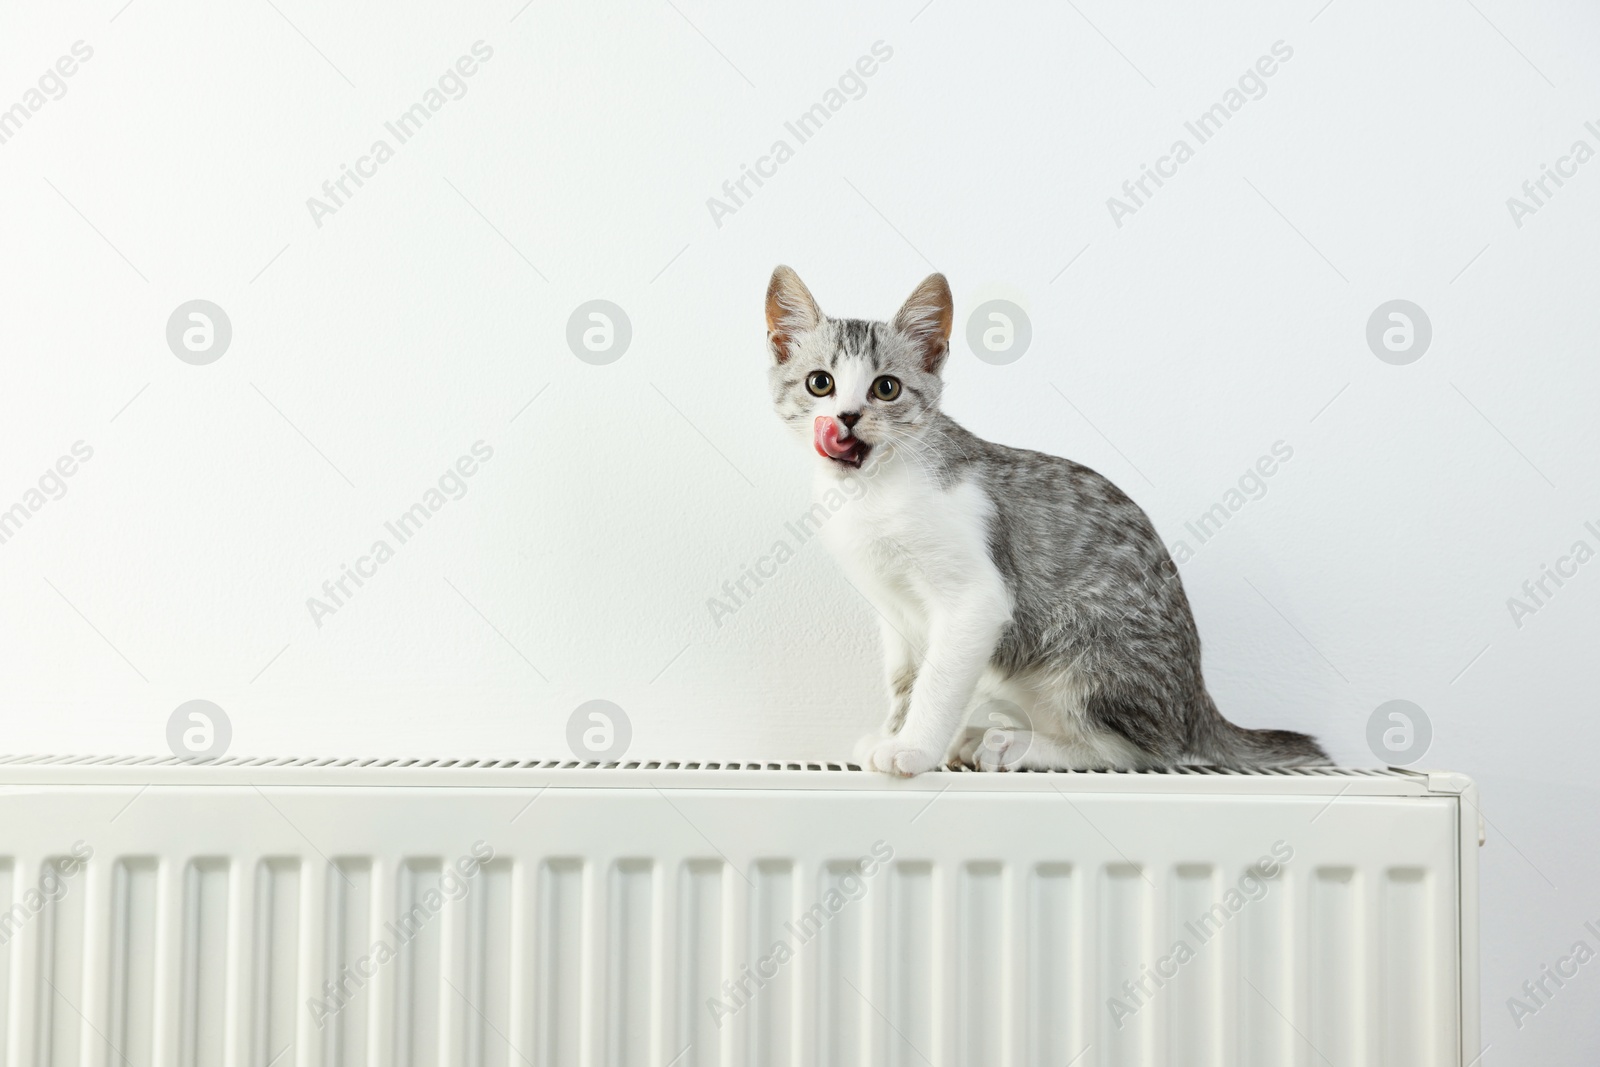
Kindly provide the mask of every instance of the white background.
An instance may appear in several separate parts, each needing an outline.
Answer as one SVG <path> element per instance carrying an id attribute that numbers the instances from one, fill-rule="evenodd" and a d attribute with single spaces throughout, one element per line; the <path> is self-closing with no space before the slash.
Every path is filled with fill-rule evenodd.
<path id="1" fill-rule="evenodd" d="M 929 270 L 947 273 L 958 303 L 946 407 L 980 435 L 1073 457 L 1109 475 L 1146 508 L 1169 544 L 1280 439 L 1294 456 L 1184 569 L 1217 702 L 1236 721 L 1315 731 L 1342 762 L 1374 764 L 1366 722 L 1383 701 L 1414 700 L 1432 721 L 1433 744 L 1420 764 L 1470 772 L 1484 789 L 1485 1064 L 1594 1062 L 1600 963 L 1592 963 L 1517 1030 L 1505 1002 L 1600 920 L 1594 770 L 1600 562 L 1591 562 L 1518 627 L 1506 601 L 1600 522 L 1596 448 L 1600 161 L 1590 162 L 1519 228 L 1505 202 L 1600 121 L 1595 9 L 1486 0 L 1199 5 L 908 3 L 772 9 L 707 3 L 410 5 L 111 0 L 0 11 L 0 108 L 11 106 L 79 39 L 94 55 L 0 150 L 0 508 L 12 506 L 79 439 L 94 455 L 0 552 L 5 750 L 163 753 L 167 718 L 182 700 L 215 700 L 231 717 L 233 754 L 566 756 L 565 722 L 580 701 L 609 698 L 632 718 L 634 757 L 841 758 L 883 711 L 873 614 L 813 543 L 718 627 L 706 604 L 807 507 L 809 449 L 784 434 L 766 399 L 761 297 L 773 264 L 793 264 L 831 314 L 886 317 Z M 306 604 L 479 439 L 495 457 L 338 612 L 315 624 Z M 1145 206 L 1116 226 L 1106 204 L 1280 40 L 1294 56 Z M 494 57 L 338 211 L 315 224 L 305 202 L 356 158 L 480 39 Z M 748 202 L 716 225 L 706 201 L 753 162 L 879 40 L 894 55 Z M 1028 309 L 1033 346 L 1010 366 L 980 363 L 960 338 L 972 308 L 997 296 Z M 208 367 L 180 362 L 164 338 L 169 314 L 196 297 L 217 302 L 233 322 L 232 346 Z M 1368 315 L 1395 297 L 1421 305 L 1435 333 L 1423 359 L 1389 366 L 1365 344 Z M 566 347 L 567 317 L 591 298 L 625 308 L 634 339 L 614 365 L 586 365 Z"/>

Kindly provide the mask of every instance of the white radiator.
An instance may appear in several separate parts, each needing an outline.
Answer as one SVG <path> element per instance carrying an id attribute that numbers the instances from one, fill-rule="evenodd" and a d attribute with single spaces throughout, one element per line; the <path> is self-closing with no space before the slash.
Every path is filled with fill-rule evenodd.
<path id="1" fill-rule="evenodd" d="M 1476 810 L 1471 784 L 1460 775 L 1401 772 L 931 774 L 903 783 L 830 765 L 628 764 L 622 767 L 523 762 L 98 760 L 29 758 L 0 760 L 0 935 L 0 1023 L 6 1067 L 210 1067 L 701 1065 L 1091 1065 L 1464 1067 L 1478 1057 Z"/>

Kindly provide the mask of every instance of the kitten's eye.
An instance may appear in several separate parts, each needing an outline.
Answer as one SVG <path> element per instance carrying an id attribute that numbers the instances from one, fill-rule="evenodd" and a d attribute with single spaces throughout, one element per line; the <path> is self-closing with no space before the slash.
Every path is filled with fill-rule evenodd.
<path id="1" fill-rule="evenodd" d="M 885 375 L 877 378 L 872 384 L 872 395 L 877 399 L 885 401 L 895 400 L 901 393 L 901 384 L 895 377 Z"/>
<path id="2" fill-rule="evenodd" d="M 820 397 L 828 395 L 833 392 L 834 384 L 831 375 L 823 371 L 815 371 L 808 376 L 806 384 L 809 391 L 812 395 Z"/>

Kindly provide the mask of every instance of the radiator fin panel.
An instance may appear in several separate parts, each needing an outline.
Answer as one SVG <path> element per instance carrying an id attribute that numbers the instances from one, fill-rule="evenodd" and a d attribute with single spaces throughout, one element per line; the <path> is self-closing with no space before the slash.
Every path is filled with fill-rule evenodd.
<path id="1" fill-rule="evenodd" d="M 654 870 L 650 860 L 628 859 L 618 862 L 611 871 L 607 1014 L 606 1025 L 609 1053 L 606 1061 L 609 1067 L 644 1067 L 651 1062 L 652 1006 L 655 999 L 656 953 L 654 918 Z"/>
<path id="2" fill-rule="evenodd" d="M 1239 915 L 1240 933 L 1238 1000 L 1238 1061 L 1242 1067 L 1276 1067 L 1296 1063 L 1296 1048 L 1300 1042 L 1290 1019 L 1303 1016 L 1299 1005 L 1304 982 L 1298 982 L 1292 966 L 1303 938 L 1293 920 L 1297 911 L 1291 906 L 1292 879 L 1285 876 L 1280 868 L 1273 868 L 1272 876 L 1262 879 L 1267 892 Z"/>
<path id="3" fill-rule="evenodd" d="M 1356 870 L 1348 866 L 1317 867 L 1313 877 L 1310 916 L 1311 934 L 1310 1026 L 1305 1031 L 1310 1044 L 1309 1055 L 1323 1057 L 1337 1064 L 1364 1064 L 1366 1029 L 1360 980 L 1363 949 L 1361 886 Z"/>
<path id="4" fill-rule="evenodd" d="M 512 959 L 513 869 L 510 860 L 494 859 L 480 867 L 476 886 L 468 879 L 463 932 L 466 946 L 461 958 L 463 973 L 455 989 L 446 990 L 445 998 L 460 1037 L 460 1055 L 451 1059 L 470 1067 L 509 1067 L 520 1059 L 511 1046 L 513 981 Z"/>
<path id="5" fill-rule="evenodd" d="M 794 863 L 786 860 L 762 860 L 755 863 L 746 967 L 735 982 L 750 1001 L 742 1013 L 748 1018 L 750 1049 L 749 1063 L 754 1067 L 789 1067 L 793 1059 L 795 992 L 790 925 L 797 916 Z"/>
<path id="6" fill-rule="evenodd" d="M 1005 978 L 1015 943 L 1007 937 L 1007 912 L 1001 864 L 992 861 L 968 862 L 962 867 L 959 894 L 960 918 L 956 1002 L 960 1064 L 982 1067 L 1001 1061 L 1002 1049 L 1006 1046 L 1005 1027 L 1010 1011 Z"/>
<path id="7" fill-rule="evenodd" d="M 890 1067 L 911 1067 L 933 1062 L 935 1005 L 933 935 L 934 927 L 933 866 L 926 862 L 897 862 L 891 871 L 890 928 L 887 1011 L 890 1028 L 887 1037 Z"/>
<path id="8" fill-rule="evenodd" d="M 314 995 L 324 1008 L 319 1023 L 325 1063 L 342 1067 L 368 1063 L 368 1018 L 370 1006 L 370 950 L 373 940 L 373 863 L 369 857 L 338 857 L 328 866 L 324 912 L 326 924 L 323 983 Z"/>
<path id="9" fill-rule="evenodd" d="M 1222 983 L 1222 967 L 1235 932 L 1230 923 L 1247 900 L 1237 883 L 1228 884 L 1226 893 L 1213 865 L 1178 864 L 1169 882 L 1169 910 L 1166 936 L 1156 947 L 1155 972 L 1169 985 L 1160 993 L 1167 1008 L 1167 1044 L 1169 1060 L 1197 1067 L 1223 1067 L 1223 1014 L 1219 994 Z"/>
<path id="10" fill-rule="evenodd" d="M 1155 887 L 1144 869 L 1128 862 L 1105 865 L 1100 882 L 1099 925 L 1102 949 L 1101 987 L 1109 996 L 1100 1020 L 1101 1047 L 1106 1067 L 1143 1067 L 1154 1046 L 1155 1015 L 1161 988 L 1152 967 L 1152 917 L 1155 912 Z"/>
<path id="11" fill-rule="evenodd" d="M 72 855 L 47 856 L 40 867 L 36 886 L 43 902 L 37 917 L 39 943 L 38 983 L 35 992 L 38 1015 L 37 1031 L 45 1045 L 46 1055 L 40 1057 L 39 1064 L 51 1067 L 76 1067 L 82 1054 L 82 1010 L 85 988 L 85 895 L 81 885 L 83 873 L 67 874 L 78 863 Z"/>
<path id="12" fill-rule="evenodd" d="M 252 986 L 253 1024 L 246 1063 L 251 1067 L 296 1067 L 304 1061 L 295 1045 L 296 1010 L 305 1011 L 296 995 L 299 964 L 300 897 L 302 892 L 301 861 L 290 857 L 262 858 L 255 871 L 255 911 L 252 944 Z"/>
<path id="13" fill-rule="evenodd" d="M 1383 885 L 1381 943 L 1384 958 L 1380 1004 L 1382 1019 L 1382 1054 L 1384 1063 L 1433 1063 L 1441 1050 L 1434 1028 L 1425 1023 L 1439 1017 L 1435 992 L 1440 984 L 1435 969 L 1436 949 L 1433 941 L 1436 922 L 1427 871 L 1411 866 L 1386 870 Z"/>
<path id="14" fill-rule="evenodd" d="M 1030 1024 L 1026 1031 L 1029 1067 L 1057 1067 L 1078 1058 L 1087 1045 L 1085 1010 L 1103 1010 L 1100 1004 L 1091 1002 L 1086 994 L 1084 932 L 1074 868 L 1070 864 L 1049 862 L 1034 866 L 1029 887 L 1029 935 L 1024 945 L 1030 954 L 1027 1004 Z"/>
<path id="15" fill-rule="evenodd" d="M 814 919 L 802 916 L 801 925 L 816 946 L 817 972 L 815 1045 L 821 1067 L 864 1067 L 871 1062 L 867 1045 L 872 1033 L 863 992 L 870 987 L 866 948 L 869 884 L 855 861 L 829 861 L 823 868 L 818 899 L 823 911 Z"/>
<path id="16" fill-rule="evenodd" d="M 184 876 L 183 945 L 179 1059 L 180 1067 L 222 1067 L 225 1058 L 224 1037 L 227 1014 L 225 997 L 228 986 L 228 935 L 231 864 L 226 858 L 209 857 L 192 860 L 186 867 Z"/>
<path id="17" fill-rule="evenodd" d="M 584 893 L 584 862 L 576 857 L 546 860 L 540 868 L 536 949 L 538 1011 L 536 1017 L 537 1064 L 541 1067 L 561 1067 L 584 1062 L 582 991 L 590 978 L 584 965 L 586 924 Z"/>
<path id="18" fill-rule="evenodd" d="M 441 884 L 442 861 L 436 858 L 408 858 L 399 864 L 396 887 L 398 896 L 392 917 L 384 923 L 383 942 L 393 943 L 398 954 L 394 964 L 395 1029 L 392 1060 L 399 1067 L 440 1067 L 441 992 L 444 988 L 442 933 L 438 912 L 443 909 L 444 890 Z"/>
<path id="19" fill-rule="evenodd" d="M 680 878 L 677 938 L 678 966 L 678 988 L 683 992 L 676 1006 L 677 1029 L 672 1051 L 684 1067 L 717 1067 L 721 1062 L 721 1043 L 719 1022 L 729 1017 L 731 1005 L 723 988 L 724 865 L 718 860 L 692 859 L 683 863 Z"/>

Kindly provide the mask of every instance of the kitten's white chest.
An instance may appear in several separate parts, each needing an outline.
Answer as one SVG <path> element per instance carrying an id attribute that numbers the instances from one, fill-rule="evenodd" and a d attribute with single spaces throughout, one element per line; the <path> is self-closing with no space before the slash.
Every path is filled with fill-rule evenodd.
<path id="1" fill-rule="evenodd" d="M 853 475 L 854 495 L 825 530 L 824 542 L 839 559 L 854 569 L 865 569 L 885 578 L 909 568 L 937 508 L 932 487 L 901 465 L 883 465 L 869 475 Z M 820 476 L 814 488 L 819 501 L 830 491 L 838 492 L 838 481 Z"/>
<path id="2" fill-rule="evenodd" d="M 860 476 L 863 491 L 839 510 L 825 530 L 824 542 L 848 569 L 871 579 L 881 594 L 892 596 L 903 609 L 942 600 L 974 585 L 1000 587 L 1002 579 L 989 558 L 987 547 L 992 504 L 976 483 L 962 482 L 942 488 L 928 473 L 911 463 L 884 463 L 869 476 Z M 833 479 L 821 478 L 817 485 L 819 494 L 838 484 Z"/>

